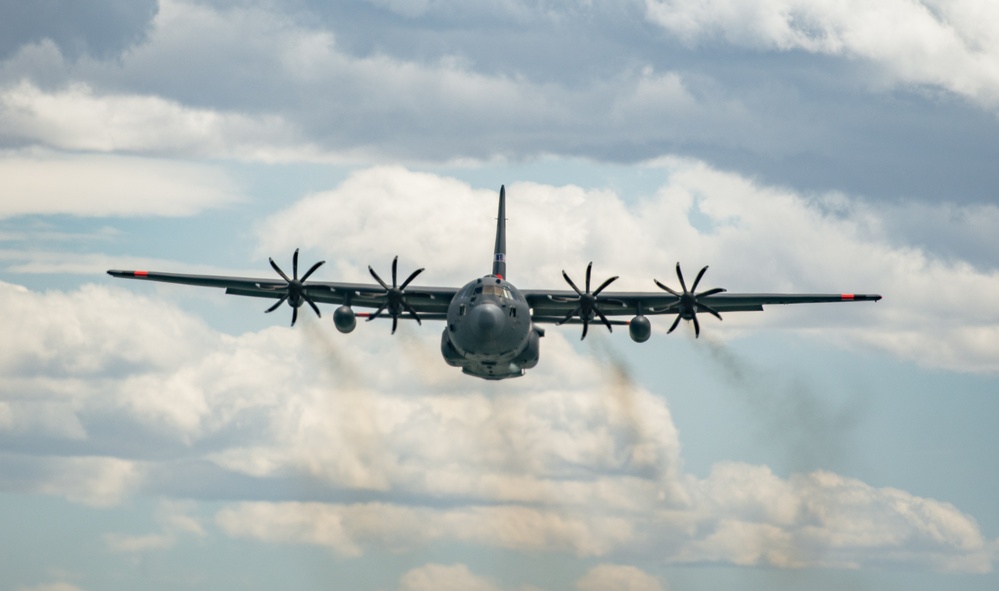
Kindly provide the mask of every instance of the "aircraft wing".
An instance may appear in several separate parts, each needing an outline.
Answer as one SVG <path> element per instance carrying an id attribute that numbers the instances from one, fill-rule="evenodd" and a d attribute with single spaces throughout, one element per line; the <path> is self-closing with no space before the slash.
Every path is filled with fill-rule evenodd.
<path id="1" fill-rule="evenodd" d="M 881 299 L 881 295 L 871 294 L 788 294 L 766 293 L 719 293 L 705 296 L 696 295 L 696 301 L 720 313 L 731 312 L 762 311 L 765 305 L 860 301 L 876 301 Z M 596 306 L 605 316 L 678 314 L 681 309 L 679 297 L 665 292 L 601 292 L 596 299 Z M 539 322 L 559 322 L 579 306 L 578 293 L 566 290 L 522 290 L 532 310 L 532 318 Z"/>
<path id="2" fill-rule="evenodd" d="M 242 277 L 168 273 L 136 270 L 109 270 L 108 274 L 114 277 L 224 289 L 227 294 L 278 300 L 288 294 L 288 283 L 278 278 L 270 279 Z M 387 304 L 388 294 L 380 284 L 367 284 L 317 281 L 306 281 L 303 286 L 303 294 L 316 303 L 345 304 L 352 306 L 377 309 Z M 405 291 L 405 302 L 419 314 L 421 319 L 433 320 L 445 318 L 448 306 L 457 289 L 432 287 L 406 286 Z M 398 318 L 408 318 L 409 314 L 402 314 Z"/>

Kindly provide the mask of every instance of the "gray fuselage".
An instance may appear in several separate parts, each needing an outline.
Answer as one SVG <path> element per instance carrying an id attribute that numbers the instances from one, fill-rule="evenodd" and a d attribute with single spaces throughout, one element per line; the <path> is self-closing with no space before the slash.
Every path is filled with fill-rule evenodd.
<path id="1" fill-rule="evenodd" d="M 447 323 L 442 335 L 441 351 L 448 364 L 462 368 L 464 373 L 487 379 L 500 379 L 519 376 L 538 363 L 540 330 L 536 329 L 531 320 L 530 309 L 525 299 L 513 285 L 496 275 L 488 275 L 467 284 L 456 293 L 448 308 Z"/>

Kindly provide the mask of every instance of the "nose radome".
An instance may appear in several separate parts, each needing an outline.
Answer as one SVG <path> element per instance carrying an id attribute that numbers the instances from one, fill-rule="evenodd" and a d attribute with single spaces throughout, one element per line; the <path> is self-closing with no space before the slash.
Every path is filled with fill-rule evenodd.
<path id="1" fill-rule="evenodd" d="M 504 316 L 503 312 L 497 305 L 490 303 L 483 303 L 474 307 L 472 311 L 472 322 L 482 333 L 491 334 L 498 331 L 501 327 Z"/>

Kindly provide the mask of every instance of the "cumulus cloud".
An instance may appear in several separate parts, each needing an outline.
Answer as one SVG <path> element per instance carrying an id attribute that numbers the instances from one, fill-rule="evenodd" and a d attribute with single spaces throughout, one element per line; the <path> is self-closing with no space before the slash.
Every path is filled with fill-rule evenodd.
<path id="1" fill-rule="evenodd" d="M 53 583 L 49 583 L 24 587 L 20 587 L 18 591 L 83 591 L 82 588 L 74 584 L 66 582 L 55 582 Z"/>
<path id="2" fill-rule="evenodd" d="M 999 105 L 999 34 L 988 24 L 999 19 L 999 9 L 989 0 L 937 1 L 913 2 L 906 0 L 895 0 L 873 4 L 861 1 L 770 0 L 765 2 L 721 0 L 694 3 L 669 0 L 646 0 L 648 18 L 688 42 L 697 43 L 722 38 L 725 42 L 744 47 L 783 51 L 795 50 L 867 60 L 882 68 L 892 81 L 938 87 L 963 96 L 993 110 Z"/>
<path id="3" fill-rule="evenodd" d="M 91 60 L 69 65 L 54 46 L 27 45 L 0 68 L 0 110 L 4 115 L 0 135 L 9 145 L 33 144 L 54 148 L 243 159 L 263 162 L 404 160 L 425 162 L 504 157 L 528 152 L 550 151 L 606 149 L 607 143 L 641 145 L 666 135 L 691 135 L 696 122 L 739 120 L 745 115 L 728 101 L 694 94 L 677 71 L 630 63 L 613 74 L 594 77 L 581 86 L 536 80 L 510 69 L 479 69 L 459 48 L 427 60 L 408 53 L 366 52 L 358 54 L 340 46 L 330 30 L 264 5 L 213 7 L 195 2 L 163 2 L 146 41 L 113 65 Z M 599 134 L 601 149 L 591 138 Z"/>
<path id="4" fill-rule="evenodd" d="M 683 471 L 679 437 L 665 399 L 626 379 L 628 369 L 571 347 L 575 335 L 552 330 L 544 339 L 542 363 L 525 378 L 498 385 L 462 377 L 439 359 L 437 331 L 405 325 L 393 339 L 382 324 L 363 325 L 348 341 L 308 315 L 294 331 L 279 327 L 234 336 L 219 334 L 171 303 L 130 293 L 124 284 L 39 293 L 6 283 L 0 286 L 0 320 L 9 336 L 0 347 L 0 433 L 22 443 L 71 441 L 78 456 L 5 454 L 2 484 L 6 489 L 51 494 L 94 505 L 114 505 L 136 492 L 176 491 L 185 465 L 210 468 L 187 495 L 226 493 L 234 502 L 217 511 L 214 522 L 228 535 L 270 542 L 320 545 L 348 558 L 383 549 L 404 550 L 451 542 L 534 552 L 555 552 L 614 560 L 655 551 L 658 558 L 671 562 L 850 568 L 875 564 L 924 564 L 938 570 L 989 571 L 994 549 L 973 520 L 949 504 L 821 471 L 780 477 L 764 466 L 722 462 L 704 479 Z M 671 160 L 649 165 L 666 177 L 659 192 L 627 205 L 612 192 L 519 183 L 508 188 L 512 277 L 539 285 L 593 256 L 610 270 L 648 273 L 666 252 L 721 264 L 718 283 L 755 285 L 766 272 L 780 289 L 814 289 L 830 279 L 902 282 L 910 250 L 894 247 L 874 208 L 838 195 L 808 197 L 749 181 L 696 162 Z M 480 266 L 462 259 L 474 243 L 482 243 L 483 264 L 489 260 L 496 193 L 437 176 L 392 167 L 359 171 L 332 192 L 314 195 L 278 214 L 261 228 L 267 247 L 301 246 L 343 253 L 341 280 L 363 275 L 364 257 L 402 252 L 437 260 L 432 244 L 446 228 L 457 228 L 442 244 L 442 283 L 475 275 Z M 167 547 L 182 534 L 199 534 L 203 527 L 179 510 L 161 521 L 161 532 L 109 535 L 107 546 L 128 553 Z M 880 311 L 846 322 L 831 319 L 852 309 L 845 307 L 809 321 L 768 313 L 768 330 L 841 324 L 835 330 L 862 333 L 874 322 L 891 335 L 897 317 Z M 277 500 L 225 484 L 226 476 L 280 484 Z M 939 266 L 939 280 L 989 287 L 976 270 Z M 122 435 L 131 441 L 128 458 L 107 455 Z M 604 569 L 591 577 L 625 577 L 652 584 L 634 573 Z M 177 460 L 160 461 L 164 448 Z M 788 252 L 788 242 L 809 246 Z"/>
<path id="5" fill-rule="evenodd" d="M 317 152 L 293 126 L 278 115 L 253 116 L 202 108 L 193 108 L 153 95 L 98 94 L 88 83 L 74 83 L 61 90 L 47 92 L 24 80 L 0 91 L 0 135 L 10 142 L 30 143 L 63 150 L 118 153 L 135 153 L 242 159 L 268 162 L 317 159 Z"/>
<path id="6" fill-rule="evenodd" d="M 0 191 L 0 217 L 34 214 L 65 214 L 85 216 L 128 216 L 151 215 L 184 216 L 237 201 L 240 195 L 232 180 L 212 167 L 199 164 L 107 155 L 69 155 L 46 152 L 9 152 L 0 154 L 0 172 L 6 181 Z"/>
<path id="7" fill-rule="evenodd" d="M 157 12 L 156 2 L 152 0 L 97 0 L 84 6 L 73 2 L 20 2 L 16 0 L 8 0 L 1 3 L 4 18 L 0 26 L 0 57 L 6 56 L 23 44 L 44 39 L 52 40 L 68 55 L 76 57 L 86 53 L 102 58 L 116 57 L 128 47 L 141 41 L 151 20 Z"/>
<path id="8" fill-rule="evenodd" d="M 182 535 L 206 536 L 206 532 L 198 519 L 189 515 L 195 505 L 189 501 L 178 501 L 162 500 L 156 510 L 156 520 L 161 528 L 161 532 L 138 535 L 133 535 L 117 533 L 109 533 L 104 535 L 104 541 L 108 548 L 114 552 L 130 554 L 136 554 L 172 548 Z"/>
<path id="9" fill-rule="evenodd" d="M 269 542 L 319 545 L 347 558 L 385 549 L 404 551 L 444 542 L 593 557 L 644 555 L 652 548 L 667 561 L 843 567 L 877 563 L 930 565 L 939 570 L 980 571 L 991 569 L 990 545 L 970 518 L 948 504 L 822 472 L 779 478 L 764 467 L 723 463 L 704 479 L 683 473 L 677 431 L 664 400 L 633 384 L 625 385 L 555 332 L 545 338 L 545 364 L 500 392 L 491 383 L 461 378 L 441 363 L 427 370 L 435 351 L 435 335 L 409 337 L 410 354 L 398 351 L 391 367 L 384 363 L 389 336 L 373 330 L 347 347 L 307 320 L 298 331 L 276 328 L 234 337 L 217 334 L 163 301 L 90 286 L 73 293 L 36 294 L 8 286 L 3 293 L 4 325 L 25 345 L 2 355 L 4 402 L 28 406 L 47 399 L 63 406 L 83 428 L 75 449 L 105 448 L 117 429 L 127 429 L 135 456 L 151 441 L 181 458 L 264 482 L 283 482 L 282 490 L 352 491 L 371 500 L 334 502 L 306 501 L 286 492 L 282 501 L 243 500 L 222 507 L 214 520 L 227 535 Z M 23 456 L 9 453 L 3 457 L 4 488 L 61 496 L 97 506 L 114 505 L 138 491 L 172 490 L 183 476 L 153 457 L 139 461 L 112 457 Z M 159 532 L 108 535 L 104 543 L 117 551 L 133 553 L 168 548 L 182 535 L 202 535 L 203 527 L 186 505 L 163 508 Z M 630 577 L 636 573 L 599 571 L 590 578 Z M 45 324 L 22 327 L 13 318 L 30 317 Z M 201 479 L 202 494 L 209 494 L 217 479 Z M 227 489 L 229 499 L 247 495 L 247 489 Z M 45 306 L 48 314 L 30 314 L 26 306 Z M 631 388 L 627 405 L 614 391 Z M 115 429 L 90 429 L 95 418 Z M 152 309 L 158 310 L 157 322 L 147 321 Z"/>
<path id="10" fill-rule="evenodd" d="M 624 591 L 664 591 L 668 588 L 656 578 L 633 566 L 613 564 L 601 564 L 591 569 L 574 584 L 579 591 L 602 591 L 612 589 Z"/>

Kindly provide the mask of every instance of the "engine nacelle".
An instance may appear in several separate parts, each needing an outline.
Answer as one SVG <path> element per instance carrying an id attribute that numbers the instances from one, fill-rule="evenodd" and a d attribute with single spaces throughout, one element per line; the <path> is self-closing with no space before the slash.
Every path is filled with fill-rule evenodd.
<path id="1" fill-rule="evenodd" d="M 651 335 L 651 322 L 643 315 L 637 315 L 629 321 L 629 334 L 632 340 L 639 343 L 647 341 Z"/>
<path id="2" fill-rule="evenodd" d="M 356 326 L 356 315 L 350 306 L 343 305 L 335 309 L 333 316 L 333 321 L 338 331 L 342 333 L 349 333 L 353 331 Z"/>

